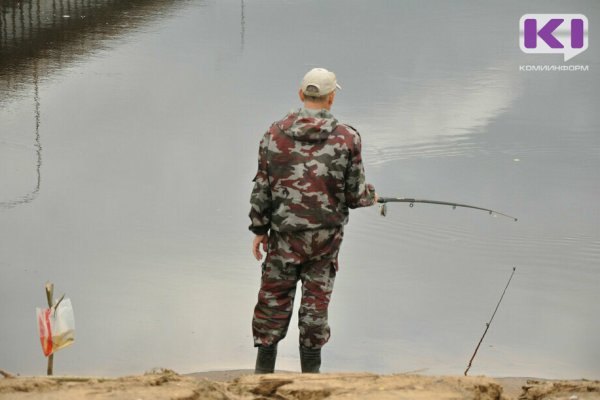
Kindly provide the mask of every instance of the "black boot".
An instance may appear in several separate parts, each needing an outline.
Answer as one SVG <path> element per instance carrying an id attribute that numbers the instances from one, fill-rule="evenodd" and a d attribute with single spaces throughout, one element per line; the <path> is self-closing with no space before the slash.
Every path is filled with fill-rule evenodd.
<path id="1" fill-rule="evenodd" d="M 313 349 L 300 346 L 300 353 L 301 367 L 302 373 L 319 373 L 321 362 L 321 349 Z"/>
<path id="2" fill-rule="evenodd" d="M 274 371 L 275 364 L 277 352 L 277 344 L 269 346 L 259 346 L 257 356 L 255 370 L 255 374 L 262 374 L 273 373 Z"/>

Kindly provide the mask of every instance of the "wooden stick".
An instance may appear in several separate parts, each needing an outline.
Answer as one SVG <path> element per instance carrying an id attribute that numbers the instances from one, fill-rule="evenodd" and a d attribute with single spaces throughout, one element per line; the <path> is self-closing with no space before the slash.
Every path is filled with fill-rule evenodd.
<path id="1" fill-rule="evenodd" d="M 56 312 L 58 307 L 65 297 L 65 294 L 63 294 L 56 303 L 52 306 L 55 317 L 56 316 Z"/>
<path id="2" fill-rule="evenodd" d="M 53 294 L 54 286 L 51 282 L 47 282 L 45 286 L 46 295 L 49 309 L 53 307 Z M 55 354 L 50 354 L 48 358 L 47 371 L 47 375 L 49 376 L 53 375 L 53 355 Z"/>

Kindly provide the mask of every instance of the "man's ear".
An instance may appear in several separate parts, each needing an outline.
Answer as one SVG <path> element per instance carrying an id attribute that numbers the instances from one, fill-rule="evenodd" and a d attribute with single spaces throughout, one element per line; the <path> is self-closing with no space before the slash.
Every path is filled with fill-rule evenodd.
<path id="1" fill-rule="evenodd" d="M 298 94 L 301 101 L 304 102 L 305 99 L 304 94 L 302 91 L 302 89 L 299 89 L 299 90 Z"/>
<path id="2" fill-rule="evenodd" d="M 336 94 L 335 90 L 333 91 L 329 94 L 328 100 L 328 104 L 331 106 L 333 103 L 335 96 L 335 92 Z"/>

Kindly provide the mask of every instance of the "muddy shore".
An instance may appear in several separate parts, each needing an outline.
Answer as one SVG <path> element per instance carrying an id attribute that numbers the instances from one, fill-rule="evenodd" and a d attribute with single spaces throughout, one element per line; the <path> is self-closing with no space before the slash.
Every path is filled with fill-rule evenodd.
<path id="1" fill-rule="evenodd" d="M 291 373 L 255 376 L 248 370 L 226 371 L 215 371 L 182 376 L 168 369 L 143 375 L 114 378 L 88 377 L 26 377 L 0 378 L 0 399 L 23 400 L 29 399 L 68 400 L 91 398 L 99 400 L 110 399 L 136 400 L 143 399 L 163 400 L 281 399 L 309 400 L 330 399 L 451 399 L 508 400 L 512 399 L 529 400 L 545 399 L 564 400 L 579 400 L 600 399 L 600 381 L 576 380 L 541 380 L 522 378 L 505 378 L 409 375 L 404 374 L 380 375 L 365 373 L 331 373 L 318 375 Z"/>

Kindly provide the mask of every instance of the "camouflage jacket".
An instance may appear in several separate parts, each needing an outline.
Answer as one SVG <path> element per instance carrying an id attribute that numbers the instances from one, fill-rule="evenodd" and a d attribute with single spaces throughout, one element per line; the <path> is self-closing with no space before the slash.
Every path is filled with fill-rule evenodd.
<path id="1" fill-rule="evenodd" d="M 375 192 L 372 185 L 365 183 L 365 178 L 361 155 L 361 137 L 352 127 L 339 123 L 328 110 L 311 110 L 301 109 L 289 113 L 285 118 L 274 123 L 262 138 L 259 148 L 258 171 L 254 179 L 254 187 L 251 195 L 250 230 L 256 234 L 265 234 L 270 229 L 282 232 L 288 232 L 328 228 L 344 225 L 348 222 L 350 208 L 369 206 L 373 204 Z"/>

